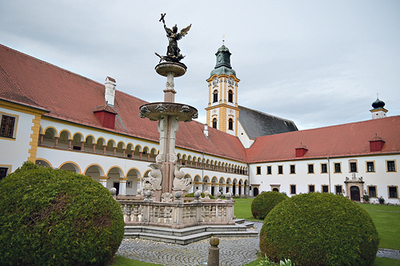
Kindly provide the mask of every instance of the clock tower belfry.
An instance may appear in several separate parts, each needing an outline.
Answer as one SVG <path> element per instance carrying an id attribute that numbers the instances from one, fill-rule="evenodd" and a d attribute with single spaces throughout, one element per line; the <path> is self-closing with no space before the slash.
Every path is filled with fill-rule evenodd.
<path id="1" fill-rule="evenodd" d="M 228 48 L 223 44 L 218 50 L 216 54 L 216 63 L 215 67 L 211 72 L 210 76 L 207 80 L 209 89 L 209 101 L 207 109 L 206 107 L 207 115 L 207 124 L 214 128 L 221 130 L 232 135 L 237 136 L 238 128 L 239 109 L 238 104 L 238 84 L 240 80 L 236 76 L 236 72 L 231 68 L 230 59 L 231 54 Z"/>

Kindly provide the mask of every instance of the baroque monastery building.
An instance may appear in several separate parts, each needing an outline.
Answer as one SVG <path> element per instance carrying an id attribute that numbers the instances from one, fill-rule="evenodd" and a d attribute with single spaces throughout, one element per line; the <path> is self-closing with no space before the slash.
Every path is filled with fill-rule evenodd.
<path id="1" fill-rule="evenodd" d="M 312 192 L 343 194 L 355 201 L 362 201 L 362 195 L 366 192 L 375 202 L 380 197 L 393 204 L 399 204 L 398 191 L 400 180 L 398 165 L 400 158 L 400 116 L 386 117 L 387 110 L 379 99 L 373 103 L 372 120 L 299 131 L 294 122 L 241 106 L 238 100 L 239 80 L 231 66 L 229 49 L 223 45 L 216 53 L 217 62 L 208 79 L 209 102 L 207 108 L 207 124 L 196 122 L 180 122 L 176 138 L 176 152 L 179 163 L 186 166 L 182 169 L 194 182 L 194 190 L 207 190 L 212 194 L 220 191 L 242 196 L 247 195 L 254 196 L 263 191 L 276 190 L 291 195 Z M 28 160 L 40 165 L 72 171 L 89 176 L 108 188 L 116 187 L 119 195 L 135 195 L 141 187 L 141 180 L 147 176 L 158 152 L 159 135 L 156 122 L 140 118 L 139 107 L 147 102 L 117 90 L 115 78 L 107 77 L 102 84 L 4 46 L 0 45 L 0 114 L 1 118 L 0 139 L 0 178 L 4 178 Z"/>

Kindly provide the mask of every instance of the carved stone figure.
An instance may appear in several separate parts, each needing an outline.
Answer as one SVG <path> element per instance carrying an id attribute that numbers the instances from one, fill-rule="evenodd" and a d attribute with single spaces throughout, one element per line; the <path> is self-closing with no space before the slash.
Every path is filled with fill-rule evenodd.
<path id="1" fill-rule="evenodd" d="M 142 185 L 143 189 L 148 190 L 161 190 L 162 173 L 160 169 L 161 169 L 162 166 L 163 165 L 154 163 L 149 165 L 152 169 L 149 173 L 148 177 L 143 178 L 142 183 Z"/>
<path id="2" fill-rule="evenodd" d="M 185 57 L 181 53 L 180 55 L 180 50 L 178 46 L 177 41 L 183 38 L 189 31 L 191 27 L 191 24 L 185 28 L 178 32 L 178 28 L 177 25 L 173 26 L 172 29 L 171 29 L 166 26 L 164 18 L 166 14 L 164 13 L 165 14 L 161 14 L 160 22 L 163 22 L 165 31 L 166 31 L 166 35 L 169 41 L 169 44 L 167 48 L 167 55 L 165 56 L 160 56 L 160 55 L 156 53 L 156 55 L 160 57 L 160 62 L 164 60 L 166 61 L 177 62 L 178 62 Z"/>
<path id="3" fill-rule="evenodd" d="M 175 166 L 174 175 L 175 177 L 173 181 L 173 190 L 180 190 L 189 191 L 193 185 L 192 180 L 190 177 L 186 177 L 185 179 L 185 173 L 182 171 L 179 170 L 184 166 L 176 164 Z"/>

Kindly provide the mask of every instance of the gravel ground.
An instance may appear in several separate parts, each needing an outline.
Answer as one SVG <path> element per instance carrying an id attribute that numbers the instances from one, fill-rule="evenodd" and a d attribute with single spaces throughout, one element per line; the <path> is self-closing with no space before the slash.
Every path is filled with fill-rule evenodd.
<path id="1" fill-rule="evenodd" d="M 122 242 L 117 254 L 128 258 L 141 261 L 173 266 L 204 265 L 208 258 L 208 249 L 210 246 L 208 239 L 186 245 L 179 245 L 141 239 L 124 239 Z M 259 251 L 259 237 L 249 237 L 245 238 L 220 238 L 220 265 L 225 266 L 241 266 L 256 259 Z M 400 260 L 400 251 L 388 249 L 379 249 L 377 256 L 390 258 Z M 259 231 L 263 224 L 255 221 L 255 226 Z"/>

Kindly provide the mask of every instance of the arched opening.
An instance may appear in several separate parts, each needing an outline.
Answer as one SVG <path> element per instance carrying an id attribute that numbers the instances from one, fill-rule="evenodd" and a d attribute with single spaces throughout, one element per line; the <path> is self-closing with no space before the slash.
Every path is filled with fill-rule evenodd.
<path id="1" fill-rule="evenodd" d="M 217 120 L 215 117 L 212 122 L 212 127 L 216 129 L 217 129 Z"/>
<path id="2" fill-rule="evenodd" d="M 212 178 L 211 185 L 211 195 L 215 196 L 217 191 L 216 189 L 216 185 L 218 182 L 217 178 L 215 176 Z"/>
<path id="3" fill-rule="evenodd" d="M 62 149 L 68 149 L 69 147 L 69 143 L 70 133 L 68 131 L 64 130 L 60 133 L 60 136 L 58 140 L 58 147 Z"/>
<path id="4" fill-rule="evenodd" d="M 272 191 L 280 192 L 279 191 L 279 189 L 275 187 L 275 189 L 274 187 Z"/>
<path id="5" fill-rule="evenodd" d="M 68 171 L 73 172 L 80 174 L 80 172 L 79 168 L 76 164 L 72 163 L 67 163 L 63 164 L 60 168 L 59 166 L 59 169 Z"/>
<path id="6" fill-rule="evenodd" d="M 92 166 L 88 167 L 84 174 L 87 176 L 91 177 L 93 179 L 98 182 L 100 182 L 99 176 L 103 176 L 103 172 L 101 168 L 97 165 L 90 165 Z"/>
<path id="7" fill-rule="evenodd" d="M 120 141 L 117 146 L 116 150 L 116 154 L 115 155 L 119 157 L 125 157 L 125 144 L 121 141 Z"/>
<path id="8" fill-rule="evenodd" d="M 75 133 L 72 140 L 71 147 L 72 145 L 72 150 L 82 150 L 82 148 L 83 136 L 79 133 Z"/>
<path id="9" fill-rule="evenodd" d="M 84 147 L 85 151 L 91 152 L 95 152 L 94 147 L 95 149 L 95 141 L 93 136 L 87 136 L 85 142 Z"/>
<path id="10" fill-rule="evenodd" d="M 46 161 L 38 159 L 38 160 L 35 161 L 35 164 L 43 167 L 51 167 L 51 165 Z"/>
<path id="11" fill-rule="evenodd" d="M 231 118 L 229 118 L 228 124 L 228 128 L 229 130 L 233 130 L 233 119 Z"/>
<path id="12" fill-rule="evenodd" d="M 107 176 L 109 177 L 109 181 L 112 187 L 116 188 L 117 194 L 115 195 L 118 195 L 120 190 L 120 182 L 119 178 L 124 176 L 123 175 L 122 170 L 117 167 L 112 167 L 108 172 Z M 107 188 L 109 188 L 108 185 Z"/>
<path id="13" fill-rule="evenodd" d="M 214 90 L 213 95 L 213 103 L 218 102 L 218 90 Z"/>
<path id="14" fill-rule="evenodd" d="M 229 90 L 228 93 L 228 102 L 233 103 L 233 94 L 232 90 Z"/>
<path id="15" fill-rule="evenodd" d="M 97 143 L 95 147 L 95 153 L 102 154 L 104 153 L 104 147 L 106 144 L 105 145 L 105 140 L 103 138 L 99 138 L 97 141 Z"/>
<path id="16" fill-rule="evenodd" d="M 194 178 L 194 191 L 196 191 L 201 190 L 202 192 L 202 186 L 201 177 L 198 175 L 197 174 Z"/>
<path id="17" fill-rule="evenodd" d="M 253 196 L 255 197 L 259 194 L 259 190 L 256 186 L 253 190 Z"/>
<path id="18" fill-rule="evenodd" d="M 55 146 L 55 138 L 57 134 L 56 130 L 52 128 L 47 128 L 43 137 L 43 141 L 42 145 L 44 146 L 53 147 Z"/>
<path id="19" fill-rule="evenodd" d="M 137 194 L 137 190 L 141 187 L 139 185 L 138 178 L 140 181 L 140 173 L 135 169 L 130 169 L 127 175 L 126 191 L 126 195 L 135 195 Z"/>

